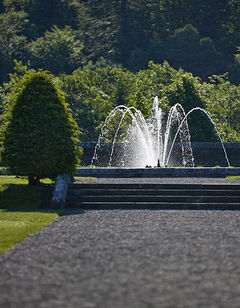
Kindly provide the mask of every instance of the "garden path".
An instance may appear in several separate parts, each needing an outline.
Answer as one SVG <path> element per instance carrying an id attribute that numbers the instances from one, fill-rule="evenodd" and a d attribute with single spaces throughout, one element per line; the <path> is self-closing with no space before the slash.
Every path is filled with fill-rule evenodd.
<path id="1" fill-rule="evenodd" d="M 124 308 L 145 308 L 149 307 L 174 308 L 230 307 L 236 308 L 240 305 L 240 211 L 165 210 L 102 210 L 94 211 L 68 210 L 67 215 L 61 217 L 9 250 L 6 254 L 0 255 L 0 307 L 6 308 L 25 307 L 35 307 Z"/>

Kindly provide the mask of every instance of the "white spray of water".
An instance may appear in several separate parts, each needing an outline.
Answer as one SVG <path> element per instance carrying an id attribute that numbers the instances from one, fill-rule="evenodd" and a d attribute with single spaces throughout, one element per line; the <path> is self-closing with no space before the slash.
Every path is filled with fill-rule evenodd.
<path id="1" fill-rule="evenodd" d="M 156 96 L 153 101 L 152 114 L 146 121 L 140 110 L 133 107 L 128 107 L 121 105 L 113 109 L 106 119 L 102 127 L 94 153 L 91 164 L 98 165 L 102 165 L 100 151 L 102 147 L 106 144 L 106 140 L 110 144 L 111 148 L 109 157 L 107 165 L 111 166 L 115 165 L 116 155 L 117 150 L 116 146 L 119 142 L 119 138 L 125 153 L 120 154 L 121 166 L 145 167 L 146 165 L 151 166 L 159 165 L 163 167 L 169 166 L 170 160 L 177 138 L 179 138 L 181 147 L 181 164 L 186 167 L 194 167 L 194 159 L 192 150 L 190 133 L 187 118 L 193 112 L 199 110 L 205 113 L 215 128 L 222 145 L 222 146 L 228 166 L 230 166 L 226 151 L 217 129 L 213 121 L 207 112 L 203 109 L 199 107 L 194 108 L 186 114 L 182 106 L 179 104 L 174 105 L 170 110 L 164 126 L 164 112 L 159 106 L 159 102 Z M 120 115 L 120 121 L 119 119 L 112 138 L 109 133 L 112 129 L 112 124 Z M 120 131 L 125 128 L 125 135 L 120 137 Z M 175 128 L 176 133 L 173 132 Z"/>
<path id="2" fill-rule="evenodd" d="M 200 111 L 206 114 L 207 116 L 210 120 L 216 131 L 222 147 L 228 167 L 230 167 L 230 164 L 226 150 L 222 140 L 219 132 L 214 122 L 211 117 L 206 110 L 203 109 L 199 107 L 194 107 L 196 108 L 191 109 L 185 116 L 181 123 L 180 124 L 178 129 L 173 140 L 166 162 L 166 164 L 168 164 L 173 148 L 174 145 L 176 141 L 176 139 L 179 133 L 184 122 L 192 112 L 196 111 Z"/>

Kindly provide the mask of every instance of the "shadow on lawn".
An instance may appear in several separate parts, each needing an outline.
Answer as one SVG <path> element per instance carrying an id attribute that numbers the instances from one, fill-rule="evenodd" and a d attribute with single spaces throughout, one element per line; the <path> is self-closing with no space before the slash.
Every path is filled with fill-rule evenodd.
<path id="1" fill-rule="evenodd" d="M 50 209 L 50 202 L 52 194 L 54 187 L 53 185 L 46 185 L 44 184 L 40 186 L 30 186 L 22 184 L 7 184 L 1 185 L 0 196 L 0 209 L 7 211 L 25 211 L 54 212 L 58 213 L 62 211 L 58 209 Z"/>

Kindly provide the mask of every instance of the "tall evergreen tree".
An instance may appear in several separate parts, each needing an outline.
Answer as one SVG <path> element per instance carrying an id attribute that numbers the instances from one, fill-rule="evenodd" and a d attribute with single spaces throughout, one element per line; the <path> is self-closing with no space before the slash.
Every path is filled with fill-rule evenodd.
<path id="1" fill-rule="evenodd" d="M 21 176 L 26 176 L 29 180 L 29 184 L 37 184 L 41 178 L 54 178 L 59 174 L 63 173 L 74 174 L 78 161 L 78 155 L 77 138 L 78 132 L 76 124 L 74 123 L 65 103 L 63 95 L 54 82 L 53 77 L 43 72 L 31 74 L 25 81 L 22 91 L 17 95 L 16 100 L 12 107 L 11 115 L 4 134 L 2 158 L 5 163 L 10 169 L 12 173 Z"/>

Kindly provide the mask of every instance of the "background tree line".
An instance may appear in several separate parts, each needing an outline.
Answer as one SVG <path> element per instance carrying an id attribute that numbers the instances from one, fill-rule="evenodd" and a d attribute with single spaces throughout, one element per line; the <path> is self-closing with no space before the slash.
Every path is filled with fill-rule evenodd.
<path id="1" fill-rule="evenodd" d="M 14 96 L 21 86 L 21 81 L 24 75 L 39 69 L 48 70 L 56 76 L 56 81 L 66 94 L 66 99 L 82 133 L 81 141 L 96 141 L 100 128 L 109 112 L 119 104 L 132 105 L 141 110 L 145 116 L 149 116 L 154 96 L 158 96 L 162 106 L 166 111 L 176 103 L 181 103 L 187 111 L 196 106 L 206 109 L 215 121 L 224 141 L 240 141 L 240 88 L 239 84 L 240 70 L 239 36 L 240 32 L 239 20 L 240 2 L 236 0 L 226 1 L 204 0 L 200 1 L 188 0 L 124 0 L 102 1 L 90 0 L 86 1 L 74 0 L 2 0 L 0 4 L 0 80 L 2 85 L 0 89 L 0 103 L 1 123 L 4 123 L 4 113 L 14 100 Z M 197 124 L 192 130 L 192 141 L 215 141 L 217 138 L 212 126 L 202 115 L 196 113 L 189 121 Z"/>
<path id="2" fill-rule="evenodd" d="M 205 79 L 210 75 L 228 72 L 232 82 L 238 83 L 240 72 L 240 63 L 238 46 L 240 45 L 240 2 L 236 0 L 204 0 L 200 1 L 188 0 L 88 0 L 0 0 L 0 77 L 1 81 L 7 80 L 7 75 L 13 68 L 13 59 L 20 60 L 32 67 L 50 70 L 53 74 L 69 73 L 91 60 L 95 62 L 101 56 L 108 60 L 134 71 L 146 68 L 148 63 L 151 59 L 156 63 L 162 63 L 166 59 L 175 69 L 182 68 L 191 72 L 195 75 Z"/>

